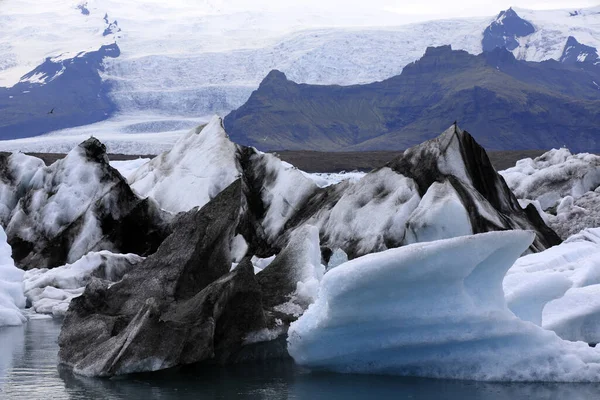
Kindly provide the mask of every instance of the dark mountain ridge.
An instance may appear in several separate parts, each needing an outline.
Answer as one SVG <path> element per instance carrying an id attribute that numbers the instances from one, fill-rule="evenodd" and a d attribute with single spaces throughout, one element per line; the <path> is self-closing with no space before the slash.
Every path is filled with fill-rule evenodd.
<path id="1" fill-rule="evenodd" d="M 47 58 L 43 63 L 21 78 L 20 82 L 9 88 L 0 87 L 0 139 L 11 139 L 36 136 L 55 130 L 94 123 L 105 119 L 116 111 L 116 107 L 109 97 L 110 84 L 102 79 L 99 72 L 104 70 L 103 61 L 106 57 L 116 58 L 121 54 L 117 43 L 101 46 L 98 50 L 78 53 L 72 57 Z"/>
<path id="2" fill-rule="evenodd" d="M 442 130 L 456 119 L 467 129 L 478 133 L 477 140 L 488 149 L 503 150 L 544 149 L 566 145 L 574 151 L 599 151 L 598 137 L 600 118 L 600 68 L 586 68 L 553 60 L 536 63 L 517 60 L 511 52 L 499 47 L 476 56 L 447 46 L 428 48 L 421 59 L 405 67 L 401 74 L 380 82 L 350 86 L 298 84 L 287 79 L 281 71 L 271 71 L 243 106 L 231 112 L 225 119 L 225 126 L 234 141 L 266 150 L 307 150 L 330 151 L 374 150 L 401 150 L 432 138 L 430 133 Z"/>

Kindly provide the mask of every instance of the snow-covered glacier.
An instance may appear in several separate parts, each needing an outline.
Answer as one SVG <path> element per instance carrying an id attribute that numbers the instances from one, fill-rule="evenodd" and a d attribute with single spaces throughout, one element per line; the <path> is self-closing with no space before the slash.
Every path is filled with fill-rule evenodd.
<path id="1" fill-rule="evenodd" d="M 312 369 L 351 373 L 391 374 L 440 378 L 506 381 L 600 381 L 600 351 L 589 347 L 586 343 L 564 341 L 552 332 L 518 318 L 508 309 L 503 293 L 502 280 L 506 272 L 534 238 L 533 233 L 512 231 L 487 233 L 412 245 L 360 257 L 332 269 L 324 275 L 317 300 L 289 329 L 288 351 L 297 363 Z"/>

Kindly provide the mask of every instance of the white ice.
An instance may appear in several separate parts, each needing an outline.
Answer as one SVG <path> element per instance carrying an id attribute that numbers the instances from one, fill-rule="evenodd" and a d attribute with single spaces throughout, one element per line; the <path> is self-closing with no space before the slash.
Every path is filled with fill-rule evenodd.
<path id="1" fill-rule="evenodd" d="M 18 201 L 33 185 L 33 178 L 45 165 L 41 159 L 16 152 L 8 156 L 7 171 L 12 180 L 0 180 L 0 220 L 4 225 L 8 222 L 11 212 L 16 206 Z"/>
<path id="2" fill-rule="evenodd" d="M 316 227 L 309 225 L 304 225 L 303 227 L 295 231 L 291 237 L 287 245 L 277 257 L 282 257 L 289 262 L 293 262 L 293 264 L 289 269 L 290 276 L 288 278 L 297 284 L 294 292 L 290 294 L 289 299 L 284 303 L 276 306 L 275 310 L 291 315 L 300 316 L 305 308 L 315 300 L 318 294 L 320 282 L 325 271 L 325 267 L 321 263 L 321 252 L 319 243 L 319 232 Z M 260 271 L 259 275 L 264 272 Z"/>
<path id="3" fill-rule="evenodd" d="M 504 231 L 487 233 L 412 245 L 360 257 L 330 270 L 324 275 L 317 300 L 289 329 L 288 351 L 297 363 L 311 369 L 353 373 L 392 374 L 441 378 L 505 381 L 600 381 L 600 352 L 584 343 L 564 341 L 555 334 L 516 317 L 507 307 L 502 288 L 502 280 L 506 272 L 523 251 L 532 243 L 535 234 L 525 231 Z"/>
<path id="4" fill-rule="evenodd" d="M 102 251 L 89 253 L 73 263 L 50 269 L 32 269 L 25 272 L 23 279 L 24 294 L 31 303 L 31 307 L 36 313 L 60 316 L 65 315 L 71 300 L 82 294 L 86 286 L 93 278 L 97 278 L 114 282 L 118 280 L 133 266 L 143 260 L 143 257 L 133 254 L 114 254 L 108 251 Z"/>
<path id="5" fill-rule="evenodd" d="M 140 158 L 142 157 L 132 160 L 124 160 L 110 161 L 111 166 L 119 171 L 123 177 L 129 181 L 129 176 L 137 170 L 143 165 L 152 160 L 148 158 Z"/>
<path id="6" fill-rule="evenodd" d="M 508 272 L 503 283 L 509 308 L 520 318 L 554 331 L 564 339 L 592 343 L 600 343 L 600 269 L 600 228 L 585 230 L 571 237 L 563 243 L 540 253 L 528 255 L 518 259 Z"/>
<path id="7" fill-rule="evenodd" d="M 356 253 L 361 254 L 388 249 L 386 244 L 393 243 L 399 245 L 404 237 L 406 222 L 411 214 L 417 207 L 421 199 L 414 181 L 395 172 L 387 167 L 373 172 L 356 182 L 344 182 L 339 185 L 347 185 L 340 199 L 330 210 L 326 209 L 320 211 L 307 222 L 319 227 L 322 237 L 328 237 L 326 245 L 343 248 L 348 253 L 348 247 L 355 246 Z"/>
<path id="8" fill-rule="evenodd" d="M 303 172 L 305 176 L 311 179 L 318 186 L 322 188 L 337 184 L 344 181 L 348 181 L 354 183 L 358 181 L 366 175 L 366 172 L 356 171 L 352 171 L 348 172 L 344 171 L 333 173 L 309 173 Z"/>
<path id="9" fill-rule="evenodd" d="M 564 196 L 571 196 L 576 200 L 589 191 L 595 190 L 600 184 L 600 156 L 588 153 L 572 154 L 565 148 L 551 150 L 534 159 L 528 158 L 517 161 L 516 166 L 500 172 L 511 189 L 519 199 L 538 200 L 543 211 L 558 205 Z"/>
<path id="10" fill-rule="evenodd" d="M 237 146 L 229 140 L 227 135 L 223 128 L 221 119 L 215 115 L 203 129 L 197 128 L 190 131 L 175 144 L 172 149 L 159 155 L 128 176 L 132 188 L 143 197 L 152 197 L 157 201 L 161 208 L 171 212 L 187 211 L 196 206 L 203 206 L 240 176 L 240 168 L 236 156 Z"/>
<path id="11" fill-rule="evenodd" d="M 283 162 L 274 155 L 257 151 L 251 158 L 255 174 L 265 177 L 261 190 L 261 196 L 266 208 L 266 212 L 262 222 L 267 237 L 273 240 L 281 233 L 285 224 L 288 220 L 317 188 L 317 185 L 302 172 L 290 164 Z"/>
<path id="12" fill-rule="evenodd" d="M 3 228 L 0 226 L 0 327 L 5 326 L 21 325 L 26 319 L 21 310 L 25 306 L 26 300 L 23 291 L 22 283 L 23 275 L 23 271 L 15 267 L 12 257 L 12 248 L 8 245 L 6 235 Z"/>
<path id="13" fill-rule="evenodd" d="M 418 207 L 411 213 L 406 224 L 406 234 L 403 242 L 406 244 L 431 241 L 473 234 L 470 218 L 458 194 L 447 179 L 442 183 L 436 182 L 431 185 L 421 200 Z"/>

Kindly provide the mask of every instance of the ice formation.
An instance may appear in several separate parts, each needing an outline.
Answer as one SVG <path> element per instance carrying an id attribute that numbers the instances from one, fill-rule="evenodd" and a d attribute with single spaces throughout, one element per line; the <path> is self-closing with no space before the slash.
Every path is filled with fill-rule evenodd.
<path id="1" fill-rule="evenodd" d="M 296 362 L 312 369 L 354 373 L 392 374 L 441 378 L 506 381 L 600 381 L 600 352 L 584 343 L 564 341 L 551 332 L 516 317 L 507 307 L 502 288 L 502 278 L 512 264 L 534 239 L 533 233 L 520 231 L 486 233 L 407 246 L 357 258 L 329 271 L 324 275 L 317 300 L 289 329 L 288 350 Z"/>
<path id="2" fill-rule="evenodd" d="M 12 245 L 14 261 L 23 269 L 53 267 L 76 261 L 90 251 L 108 250 L 125 253 L 147 254 L 152 252 L 167 233 L 170 216 L 160 211 L 152 200 L 143 200 L 135 195 L 121 174 L 109 165 L 105 146 L 95 138 L 90 138 L 69 152 L 64 158 L 45 168 L 41 160 L 13 153 L 8 159 L 8 168 L 1 171 L 3 181 L 13 182 L 18 178 L 23 179 L 17 184 L 5 185 L 8 210 L 12 207 L 6 226 L 8 241 Z M 13 164 L 20 159 L 27 161 L 19 169 Z"/>
<path id="3" fill-rule="evenodd" d="M 541 251 L 560 242 L 560 238 L 548 228 L 535 207 L 530 205 L 523 209 L 500 175 L 495 171 L 485 151 L 470 134 L 454 124 L 438 137 L 406 150 L 404 154 L 382 167 L 367 174 L 358 181 L 347 181 L 321 189 L 304 204 L 290 221 L 296 224 L 307 223 L 319 227 L 323 245 L 332 249 L 341 248 L 351 258 L 396 247 L 413 242 L 430 241 L 475 233 L 511 229 L 536 231 L 536 237 L 530 251 Z"/>
<path id="4" fill-rule="evenodd" d="M 140 158 L 142 157 L 132 160 L 124 160 L 110 161 L 110 165 L 114 168 L 119 171 L 119 173 L 129 181 L 132 174 L 136 171 L 143 165 L 152 160 L 148 158 Z"/>
<path id="5" fill-rule="evenodd" d="M 3 228 L 0 226 L 0 327 L 8 325 L 19 325 L 26 321 L 26 319 L 20 309 L 24 308 L 26 301 L 22 287 L 23 271 L 15 267 L 11 254 L 12 252 L 11 248 L 7 243 L 7 238 Z"/>
<path id="6" fill-rule="evenodd" d="M 586 230 L 571 237 L 563 243 L 540 253 L 528 255 L 518 259 L 508 272 L 504 280 L 503 285 L 508 306 L 520 318 L 554 331 L 564 339 L 575 341 L 584 341 L 588 343 L 600 343 L 600 270 L 600 227 Z"/>
<path id="7" fill-rule="evenodd" d="M 430 186 L 425 195 L 421 200 L 418 206 L 410 215 L 406 223 L 406 233 L 404 239 L 405 244 L 430 241 L 468 235 L 473 233 L 468 213 L 463 204 L 459 195 L 449 182 L 448 180 L 443 183 L 436 182 Z"/>
<path id="8" fill-rule="evenodd" d="M 501 172 L 509 186 L 520 199 L 522 203 L 528 202 L 534 205 L 547 223 L 560 237 L 565 238 L 577 233 L 586 228 L 596 227 L 600 225 L 600 156 L 586 153 L 576 154 L 571 154 L 568 149 L 562 148 L 552 150 L 534 159 L 529 158 L 518 161 L 516 166 Z"/>
<path id="9" fill-rule="evenodd" d="M 134 254 L 114 254 L 108 251 L 101 251 L 88 253 L 80 259 L 73 263 L 51 269 L 32 269 L 24 273 L 23 281 L 24 292 L 34 312 L 50 314 L 57 316 L 64 316 L 72 299 L 82 294 L 86 286 L 94 277 L 111 282 L 115 282 L 121 279 L 130 268 L 144 259 L 144 258 Z"/>
<path id="10" fill-rule="evenodd" d="M 566 238 L 577 233 L 586 228 L 596 227 L 600 227 L 600 186 L 593 191 L 589 191 L 577 199 L 567 196 L 562 199 L 556 209 L 556 215 L 551 214 L 547 214 L 548 223 L 561 237 Z"/>
<path id="11" fill-rule="evenodd" d="M 11 212 L 16 206 L 18 201 L 31 187 L 35 186 L 34 178 L 40 169 L 45 166 L 42 160 L 37 158 L 20 153 L 14 153 L 9 155 L 0 155 L 0 163 L 2 170 L 0 181 L 0 221 L 4 227 L 9 221 Z"/>
<path id="12" fill-rule="evenodd" d="M 316 184 L 301 171 L 273 155 L 260 152 L 253 148 L 239 146 L 230 141 L 223 127 L 221 118 L 214 116 L 206 126 L 191 131 L 177 142 L 172 150 L 162 154 L 129 175 L 129 180 L 133 189 L 142 196 L 152 198 L 165 210 L 173 212 L 187 211 L 195 207 L 202 207 L 236 179 L 243 178 L 249 203 L 262 227 L 267 240 L 273 241 L 277 239 L 287 221 L 317 188 Z"/>
<path id="13" fill-rule="evenodd" d="M 542 210 L 557 206 L 564 197 L 569 196 L 577 199 L 589 191 L 595 190 L 600 184 L 600 156 L 588 153 L 572 154 L 565 148 L 552 150 L 534 159 L 528 158 L 517 161 L 516 166 L 500 172 L 505 179 L 508 185 L 519 199 L 539 200 Z"/>
<path id="14" fill-rule="evenodd" d="M 400 245 L 405 234 L 405 224 L 409 216 L 418 205 L 420 198 L 414 181 L 401 175 L 386 167 L 368 174 L 357 182 L 344 182 L 331 190 L 340 192 L 338 201 L 328 207 L 323 206 L 307 222 L 319 227 L 322 235 L 326 238 L 325 244 L 331 247 L 339 247 L 348 253 L 355 254 L 364 254 Z M 331 201 L 332 195 L 326 199 Z"/>
<path id="15" fill-rule="evenodd" d="M 240 174 L 240 168 L 236 156 L 237 146 L 229 140 L 222 126 L 220 118 L 214 116 L 206 126 L 193 129 L 176 143 L 171 150 L 163 153 L 141 167 L 130 175 L 128 179 L 134 191 L 144 197 L 150 196 L 155 199 L 163 209 L 173 212 L 187 211 L 196 206 L 202 206 L 233 182 Z"/>

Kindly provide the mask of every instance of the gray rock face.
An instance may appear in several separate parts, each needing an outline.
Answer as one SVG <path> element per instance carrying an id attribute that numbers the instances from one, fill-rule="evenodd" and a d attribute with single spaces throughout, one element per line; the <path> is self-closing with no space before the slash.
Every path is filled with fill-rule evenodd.
<path id="1" fill-rule="evenodd" d="M 98 280 L 92 281 L 82 296 L 72 301 L 59 338 L 60 360 L 82 375 L 109 376 L 144 371 L 151 371 L 208 360 L 224 363 L 240 349 L 247 333 L 266 328 L 260 287 L 256 280 L 249 260 L 244 260 L 233 272 L 228 273 L 231 266 L 230 244 L 238 223 L 242 201 L 241 181 L 237 180 L 200 210 L 195 209 L 178 218 L 175 230 L 152 255 L 118 282 L 110 286 Z"/>

